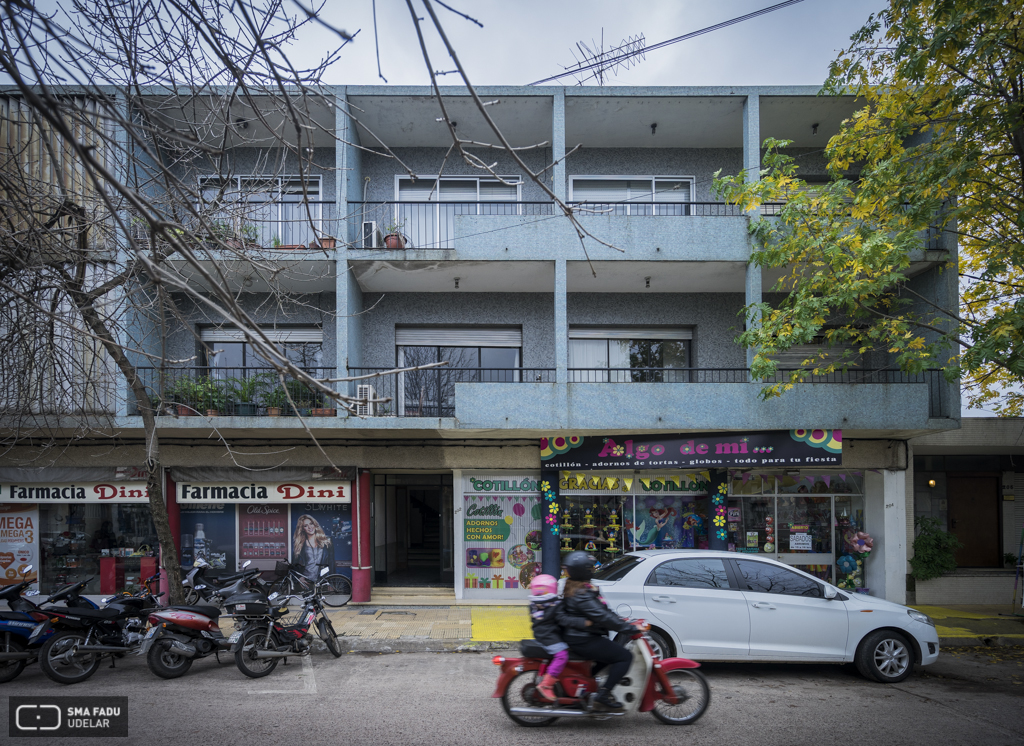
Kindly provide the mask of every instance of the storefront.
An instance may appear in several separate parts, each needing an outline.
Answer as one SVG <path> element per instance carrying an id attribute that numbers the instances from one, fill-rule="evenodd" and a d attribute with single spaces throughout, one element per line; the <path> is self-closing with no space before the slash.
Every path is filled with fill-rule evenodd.
<path id="1" fill-rule="evenodd" d="M 87 580 L 85 594 L 106 594 L 136 589 L 141 581 L 156 573 L 158 549 L 156 534 L 151 518 L 144 472 L 130 469 L 3 469 L 0 491 L 0 585 L 18 582 L 28 565 L 34 568 L 26 577 L 36 581 L 39 592 L 49 593 L 66 584 Z"/>
<path id="2" fill-rule="evenodd" d="M 353 482 L 348 472 L 324 475 L 309 469 L 291 474 L 295 479 L 282 479 L 282 474 L 274 474 L 275 481 L 255 481 L 254 477 L 269 476 L 259 473 L 220 469 L 183 469 L 172 469 L 171 480 L 178 512 L 181 564 L 188 569 L 201 557 L 215 569 L 235 571 L 247 561 L 254 567 L 265 571 L 274 569 L 278 561 L 300 563 L 315 577 L 317 567 L 327 566 L 351 577 L 353 536 L 352 507 Z"/>

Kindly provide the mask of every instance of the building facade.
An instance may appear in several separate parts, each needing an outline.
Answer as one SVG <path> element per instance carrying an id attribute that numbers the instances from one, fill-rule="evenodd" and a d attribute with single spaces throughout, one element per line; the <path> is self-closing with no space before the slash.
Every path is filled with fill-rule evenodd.
<path id="1" fill-rule="evenodd" d="M 772 300 L 773 278 L 751 263 L 750 214 L 717 201 L 710 188 L 716 172 L 757 174 L 764 138 L 792 139 L 803 177 L 826 176 L 822 147 L 854 109 L 853 99 L 819 97 L 813 88 L 493 88 L 480 90 L 490 114 L 518 155 L 477 147 L 485 171 L 448 152 L 451 137 L 430 88 L 338 87 L 309 114 L 323 129 L 314 136 L 309 168 L 289 167 L 288 155 L 263 152 L 256 132 L 232 149 L 234 183 L 215 182 L 198 164 L 181 164 L 181 178 L 246 199 L 247 184 L 261 185 L 240 230 L 254 254 L 283 268 L 279 278 L 295 293 L 286 304 L 270 303 L 257 273 L 221 267 L 263 330 L 292 359 L 364 400 L 357 417 L 336 410 L 328 397 L 296 389 L 288 401 L 243 389 L 267 370 L 238 333 L 199 305 L 183 300 L 162 354 L 179 362 L 162 371 L 179 404 L 158 416 L 170 514 L 184 565 L 200 554 L 229 569 L 248 559 L 266 566 L 302 555 L 300 526 L 311 517 L 331 541 L 335 566 L 353 574 L 355 600 L 370 600 L 374 586 L 442 585 L 463 599 L 525 597 L 532 574 L 557 565 L 558 551 L 585 547 L 605 562 L 623 551 L 658 546 L 712 546 L 768 554 L 830 581 L 903 603 L 914 511 L 910 439 L 959 427 L 959 391 L 935 372 L 906 376 L 881 357 L 764 402 L 748 371 L 750 352 L 735 344 L 745 304 Z M 35 510 L 46 525 L 38 547 L 44 585 L 108 557 L 156 553 L 147 526 L 130 526 L 131 505 L 111 501 L 63 509 L 15 493 L 14 486 L 104 485 L 144 461 L 140 417 L 124 402 L 111 414 L 121 447 L 83 441 L 43 458 L 26 444 L 4 456 L 0 495 L 5 510 Z M 955 243 L 942 237 L 913 257 L 911 286 L 938 304 L 956 304 Z M 442 89 L 448 116 L 460 137 L 482 144 L 495 139 L 467 90 Z M 607 439 L 623 450 L 614 468 L 568 465 L 561 455 Z M 718 439 L 737 443 L 727 459 L 698 459 L 686 451 Z M 791 444 L 817 449 L 829 458 L 785 461 L 770 455 Z M 200 405 L 194 382 L 204 379 L 236 382 Z M 574 209 L 578 228 L 566 218 L 546 190 Z M 152 385 L 162 372 L 142 366 Z M 261 169 L 274 162 L 273 186 Z M 95 541 L 106 525 L 115 538 Z M 539 172 L 543 187 L 521 168 Z"/>

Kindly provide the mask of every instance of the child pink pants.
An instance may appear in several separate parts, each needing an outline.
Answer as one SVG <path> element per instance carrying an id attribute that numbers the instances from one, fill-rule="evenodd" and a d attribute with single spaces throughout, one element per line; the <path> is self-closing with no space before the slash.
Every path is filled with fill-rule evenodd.
<path id="1" fill-rule="evenodd" d="M 550 675 L 557 678 L 562 672 L 569 657 L 569 650 L 562 650 L 554 654 L 545 671 L 545 675 Z"/>

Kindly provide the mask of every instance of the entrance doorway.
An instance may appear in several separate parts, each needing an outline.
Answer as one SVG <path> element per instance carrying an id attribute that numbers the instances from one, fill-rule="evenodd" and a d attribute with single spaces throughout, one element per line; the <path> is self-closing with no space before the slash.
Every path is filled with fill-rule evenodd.
<path id="1" fill-rule="evenodd" d="M 424 586 L 451 587 L 454 582 L 452 555 L 454 540 L 452 515 L 453 479 L 451 474 L 374 474 L 374 584 L 397 587 Z"/>
<path id="2" fill-rule="evenodd" d="M 999 478 L 992 476 L 948 476 L 947 483 L 948 513 L 950 530 L 964 546 L 955 555 L 957 567 L 988 568 L 1002 567 L 1000 543 L 999 518 Z"/>

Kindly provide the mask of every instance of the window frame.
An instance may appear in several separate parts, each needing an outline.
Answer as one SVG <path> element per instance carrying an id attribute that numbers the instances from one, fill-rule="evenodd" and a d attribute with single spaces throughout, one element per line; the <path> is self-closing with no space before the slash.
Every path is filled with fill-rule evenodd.
<path id="1" fill-rule="evenodd" d="M 568 334 L 569 358 L 573 341 L 604 341 L 606 345 L 606 374 L 600 381 L 571 381 L 575 382 L 595 382 L 634 383 L 638 382 L 663 383 L 667 381 L 661 380 L 633 381 L 633 370 L 650 378 L 653 371 L 661 371 L 661 375 L 653 376 L 664 380 L 664 371 L 676 370 L 682 372 L 679 380 L 667 382 L 684 383 L 690 381 L 690 372 L 694 367 L 694 341 L 697 335 L 695 326 L 686 326 L 666 327 L 659 331 L 667 336 L 658 337 L 659 329 L 648 327 L 631 328 L 627 326 L 617 327 L 590 327 L 582 325 L 570 325 Z M 639 342 L 686 342 L 687 366 L 680 368 L 669 368 L 664 366 L 664 358 L 661 368 L 628 367 L 629 380 L 620 380 L 622 372 L 627 369 L 611 366 L 612 358 L 610 341 L 626 340 L 632 345 Z M 595 336 L 573 336 L 573 332 L 587 331 L 589 328 L 595 332 Z M 569 365 L 571 378 L 573 371 L 590 370 Z M 598 336 L 601 331 L 610 336 Z M 674 332 L 678 336 L 674 338 L 669 334 Z M 682 336 L 688 332 L 689 337 Z M 616 374 L 613 380 L 613 370 Z"/>
<path id="2" fill-rule="evenodd" d="M 588 175 L 580 174 L 569 176 L 569 203 L 584 204 L 584 201 L 576 199 L 576 181 L 636 181 L 649 180 L 651 184 L 650 201 L 638 201 L 631 198 L 618 202 L 595 202 L 589 203 L 594 205 L 609 204 L 621 204 L 627 207 L 627 216 L 642 216 L 665 217 L 654 214 L 646 215 L 629 210 L 629 206 L 667 204 L 693 204 L 696 179 L 695 175 L 656 175 L 652 174 L 626 175 L 621 174 L 615 175 L 604 174 L 598 175 Z M 665 202 L 659 203 L 656 199 L 658 181 L 684 181 L 689 182 L 689 199 L 675 202 Z M 684 211 L 684 215 L 689 215 L 693 212 L 688 208 Z"/>
<path id="3" fill-rule="evenodd" d="M 323 230 L 323 175 L 276 174 L 264 176 L 247 174 L 243 175 L 219 176 L 215 174 L 205 174 L 197 177 L 199 199 L 196 210 L 203 211 L 220 209 L 218 205 L 212 202 L 208 203 L 203 194 L 209 189 L 203 184 L 213 181 L 235 181 L 237 199 L 229 199 L 231 192 L 226 193 L 222 205 L 229 205 L 238 203 L 256 205 L 274 205 L 274 217 L 268 221 L 259 221 L 270 227 L 268 231 L 280 240 L 287 235 L 285 227 L 293 222 L 284 215 L 285 205 L 302 205 L 308 203 L 314 216 L 312 227 L 315 235 L 319 235 Z M 275 188 L 269 199 L 262 201 L 241 198 L 248 194 L 241 188 L 245 181 L 274 183 Z M 305 196 L 300 192 L 296 201 L 288 201 L 284 199 L 285 194 L 284 187 L 289 182 L 300 182 L 304 184 Z M 241 229 L 237 222 L 245 221 L 242 217 L 229 215 L 228 218 L 237 232 Z M 270 242 L 260 241 L 263 245 L 273 246 L 273 238 Z"/>
<path id="4" fill-rule="evenodd" d="M 802 573 L 796 569 L 783 563 L 764 562 L 753 558 L 743 557 L 730 557 L 729 559 L 733 564 L 736 582 L 740 591 L 754 593 L 763 593 L 771 595 L 780 595 L 801 598 L 813 598 L 824 599 L 824 581 Z M 740 564 L 741 560 L 771 567 L 778 571 L 792 573 L 812 584 L 817 590 L 817 595 L 809 595 L 801 593 L 791 593 L 761 590 L 748 588 Z"/>
<path id="5" fill-rule="evenodd" d="M 715 557 L 675 557 L 663 561 L 656 565 L 650 572 L 644 582 L 644 587 L 661 588 L 668 588 L 682 590 L 734 591 L 741 590 L 735 583 L 733 575 L 729 568 L 729 561 L 733 558 Z M 660 569 L 669 564 L 681 562 L 707 562 L 714 561 L 720 562 L 725 576 L 726 586 L 722 587 L 704 587 L 677 585 L 668 585 L 652 582 Z"/>
<path id="6" fill-rule="evenodd" d="M 251 365 L 248 361 L 250 343 L 244 339 L 204 339 L 204 334 L 221 332 L 220 336 L 230 336 L 239 331 L 236 327 L 201 326 L 198 330 L 200 359 L 203 363 L 203 367 L 212 373 L 219 368 L 229 370 L 239 367 L 244 370 L 250 369 L 271 368 L 265 361 L 263 365 Z M 257 327 L 276 344 L 288 344 L 289 342 L 305 344 L 320 344 L 320 364 L 307 367 L 312 369 L 323 368 L 323 359 L 324 343 L 322 326 L 311 324 L 307 325 L 281 326 L 261 326 Z M 214 363 L 215 357 L 210 357 L 210 346 L 224 343 L 242 343 L 242 366 L 219 366 Z M 309 332 L 314 330 L 319 333 L 320 339 L 319 343 L 309 340 L 294 341 L 283 338 L 300 331 Z"/>

